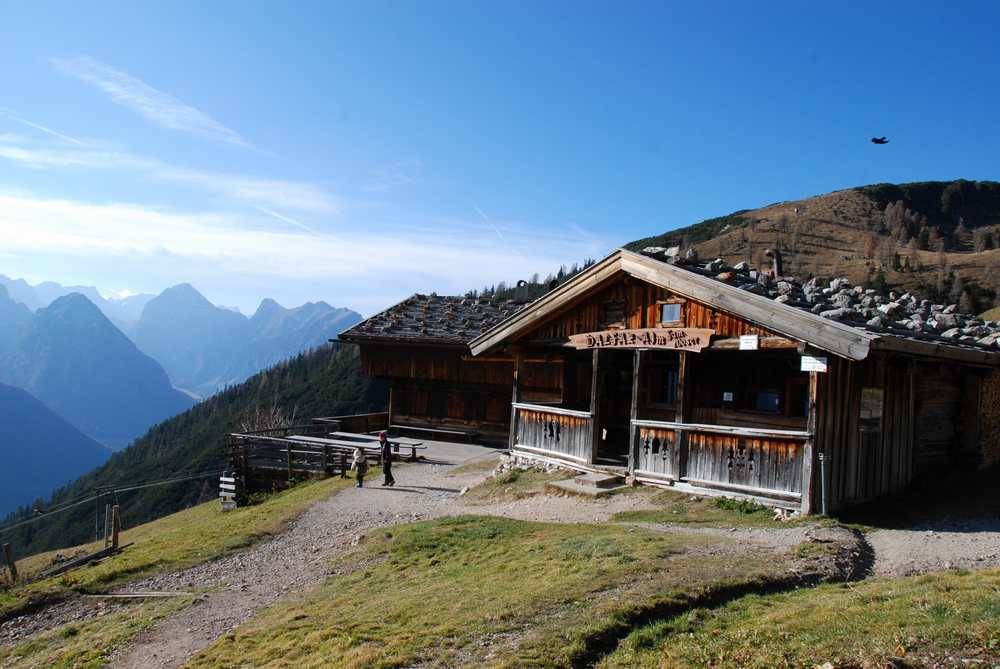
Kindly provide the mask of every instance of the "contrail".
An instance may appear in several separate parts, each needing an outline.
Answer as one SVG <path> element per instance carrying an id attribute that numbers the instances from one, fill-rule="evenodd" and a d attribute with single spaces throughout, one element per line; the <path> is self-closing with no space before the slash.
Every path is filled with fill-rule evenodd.
<path id="1" fill-rule="evenodd" d="M 46 127 L 23 118 L 7 109 L 0 109 L 0 114 L 12 119 L 25 125 L 50 135 L 81 146 L 87 146 L 85 143 L 75 138 L 68 136 Z"/>

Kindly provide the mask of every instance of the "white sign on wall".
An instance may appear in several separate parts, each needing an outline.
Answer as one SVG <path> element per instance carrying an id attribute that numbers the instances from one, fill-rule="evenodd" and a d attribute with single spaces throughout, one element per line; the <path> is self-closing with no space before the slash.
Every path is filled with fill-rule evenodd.
<path id="1" fill-rule="evenodd" d="M 801 371 L 816 372 L 827 372 L 827 358 L 823 356 L 815 356 L 803 355 L 801 358 Z"/>
<path id="2" fill-rule="evenodd" d="M 758 335 L 741 335 L 739 338 L 739 350 L 759 350 L 759 339 Z"/>

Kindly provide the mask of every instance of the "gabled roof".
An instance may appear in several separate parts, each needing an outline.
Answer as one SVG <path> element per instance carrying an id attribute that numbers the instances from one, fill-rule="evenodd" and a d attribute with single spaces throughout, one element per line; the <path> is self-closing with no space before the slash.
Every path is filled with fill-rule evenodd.
<path id="1" fill-rule="evenodd" d="M 469 342 L 503 320 L 524 307 L 524 303 L 486 298 L 476 298 L 416 294 L 395 305 L 353 326 L 339 335 L 339 340 L 354 342 L 423 344 L 424 345 L 466 347 Z"/>
<path id="2" fill-rule="evenodd" d="M 818 349 L 852 360 L 864 360 L 872 349 L 892 350 L 920 355 L 940 356 L 981 364 L 1000 364 L 1000 354 L 976 347 L 951 344 L 946 340 L 930 341 L 884 332 L 875 332 L 827 318 L 803 309 L 776 301 L 765 295 L 759 295 L 689 269 L 629 251 L 620 249 L 471 341 L 469 347 L 474 356 L 530 331 L 621 272 L 710 306 L 736 315 Z"/>

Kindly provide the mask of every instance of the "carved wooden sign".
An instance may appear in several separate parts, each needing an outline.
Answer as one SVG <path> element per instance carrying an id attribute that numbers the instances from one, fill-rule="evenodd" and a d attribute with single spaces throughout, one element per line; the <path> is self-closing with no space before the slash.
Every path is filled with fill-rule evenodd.
<path id="1" fill-rule="evenodd" d="M 612 348 L 648 348 L 678 350 L 699 352 L 707 345 L 715 331 L 710 329 L 686 328 L 645 328 L 641 329 L 624 329 L 578 334 L 569 336 L 569 345 L 577 349 Z"/>

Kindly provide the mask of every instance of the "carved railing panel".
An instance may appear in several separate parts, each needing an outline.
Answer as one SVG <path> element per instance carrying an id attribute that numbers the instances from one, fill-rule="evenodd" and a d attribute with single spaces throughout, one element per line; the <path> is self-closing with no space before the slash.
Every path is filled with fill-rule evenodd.
<path id="1" fill-rule="evenodd" d="M 561 457 L 584 463 L 589 462 L 593 441 L 593 418 L 586 412 L 568 410 L 557 407 L 548 407 L 518 403 L 513 405 L 515 438 L 513 448 L 551 457 Z"/>

